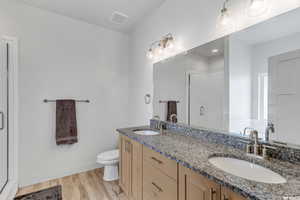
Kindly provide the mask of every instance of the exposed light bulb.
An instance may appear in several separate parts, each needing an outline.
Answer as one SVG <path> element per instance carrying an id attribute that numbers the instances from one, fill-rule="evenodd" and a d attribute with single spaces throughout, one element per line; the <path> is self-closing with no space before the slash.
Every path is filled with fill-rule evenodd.
<path id="1" fill-rule="evenodd" d="M 159 44 L 158 48 L 157 49 L 157 54 L 159 55 L 163 54 L 163 47 Z"/>
<path id="2" fill-rule="evenodd" d="M 252 0 L 250 7 L 250 9 L 262 9 L 260 8 L 264 7 L 264 0 Z"/>
<path id="3" fill-rule="evenodd" d="M 168 40 L 166 46 L 168 49 L 173 49 L 175 45 L 174 44 L 174 39 L 175 38 L 172 37 L 168 38 Z"/>
<path id="4" fill-rule="evenodd" d="M 153 59 L 154 57 L 154 56 L 152 48 L 150 48 L 147 53 L 147 57 L 150 59 Z"/>
<path id="5" fill-rule="evenodd" d="M 227 9 L 226 8 L 222 10 L 220 22 L 222 26 L 227 26 L 232 24 L 232 21 Z"/>
<path id="6" fill-rule="evenodd" d="M 254 17 L 255 17 L 265 14 L 268 9 L 268 5 L 267 0 L 250 0 L 250 4 L 248 8 L 248 15 Z"/>
<path id="7" fill-rule="evenodd" d="M 223 9 L 222 7 L 221 12 L 217 25 L 218 25 L 217 29 L 225 34 L 229 33 L 233 31 L 234 31 L 235 27 L 234 22 L 232 18 L 231 14 L 227 6 L 228 6 L 229 0 L 225 0 L 223 4 Z"/>

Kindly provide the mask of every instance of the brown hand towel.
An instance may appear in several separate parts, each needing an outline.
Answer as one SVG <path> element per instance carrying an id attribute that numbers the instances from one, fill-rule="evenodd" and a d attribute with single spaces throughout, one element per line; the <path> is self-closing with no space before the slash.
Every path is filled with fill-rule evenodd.
<path id="1" fill-rule="evenodd" d="M 176 114 L 177 115 L 177 102 L 175 101 L 168 101 L 167 104 L 167 121 L 171 121 L 170 118 L 172 114 Z M 177 116 L 176 119 L 174 119 L 174 122 L 177 123 Z"/>
<path id="2" fill-rule="evenodd" d="M 77 132 L 76 111 L 75 100 L 56 100 L 56 144 L 59 145 L 69 144 L 73 144 L 78 142 Z"/>

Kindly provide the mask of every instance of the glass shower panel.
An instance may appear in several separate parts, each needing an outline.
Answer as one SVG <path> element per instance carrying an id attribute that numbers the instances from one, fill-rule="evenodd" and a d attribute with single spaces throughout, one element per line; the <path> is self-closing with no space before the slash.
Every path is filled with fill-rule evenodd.
<path id="1" fill-rule="evenodd" d="M 1 42 L 1 56 L 0 65 L 1 63 L 0 72 L 0 194 L 8 181 L 8 126 L 8 78 L 9 56 L 9 46 L 6 42 L 2 41 Z"/>

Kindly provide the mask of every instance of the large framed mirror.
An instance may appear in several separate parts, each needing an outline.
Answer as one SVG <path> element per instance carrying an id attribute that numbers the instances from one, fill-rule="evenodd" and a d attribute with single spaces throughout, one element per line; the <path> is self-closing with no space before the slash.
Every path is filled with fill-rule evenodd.
<path id="1" fill-rule="evenodd" d="M 258 131 L 261 139 L 278 143 L 300 145 L 300 139 L 299 135 L 300 125 L 300 22 L 300 8 L 289 12 L 243 30 L 192 49 L 184 53 L 154 64 L 154 91 L 153 112 L 155 116 L 159 116 L 161 120 L 171 121 L 175 123 L 183 123 L 191 126 L 237 134 L 247 137 L 249 130 L 254 129 Z"/>

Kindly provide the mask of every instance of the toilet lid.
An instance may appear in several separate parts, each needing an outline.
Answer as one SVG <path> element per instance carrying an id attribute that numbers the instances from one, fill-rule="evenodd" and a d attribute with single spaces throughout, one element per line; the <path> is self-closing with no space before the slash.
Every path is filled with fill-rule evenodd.
<path id="1" fill-rule="evenodd" d="M 108 161 L 115 160 L 119 159 L 119 150 L 117 149 L 115 150 L 104 152 L 98 155 L 97 157 L 99 160 Z"/>

